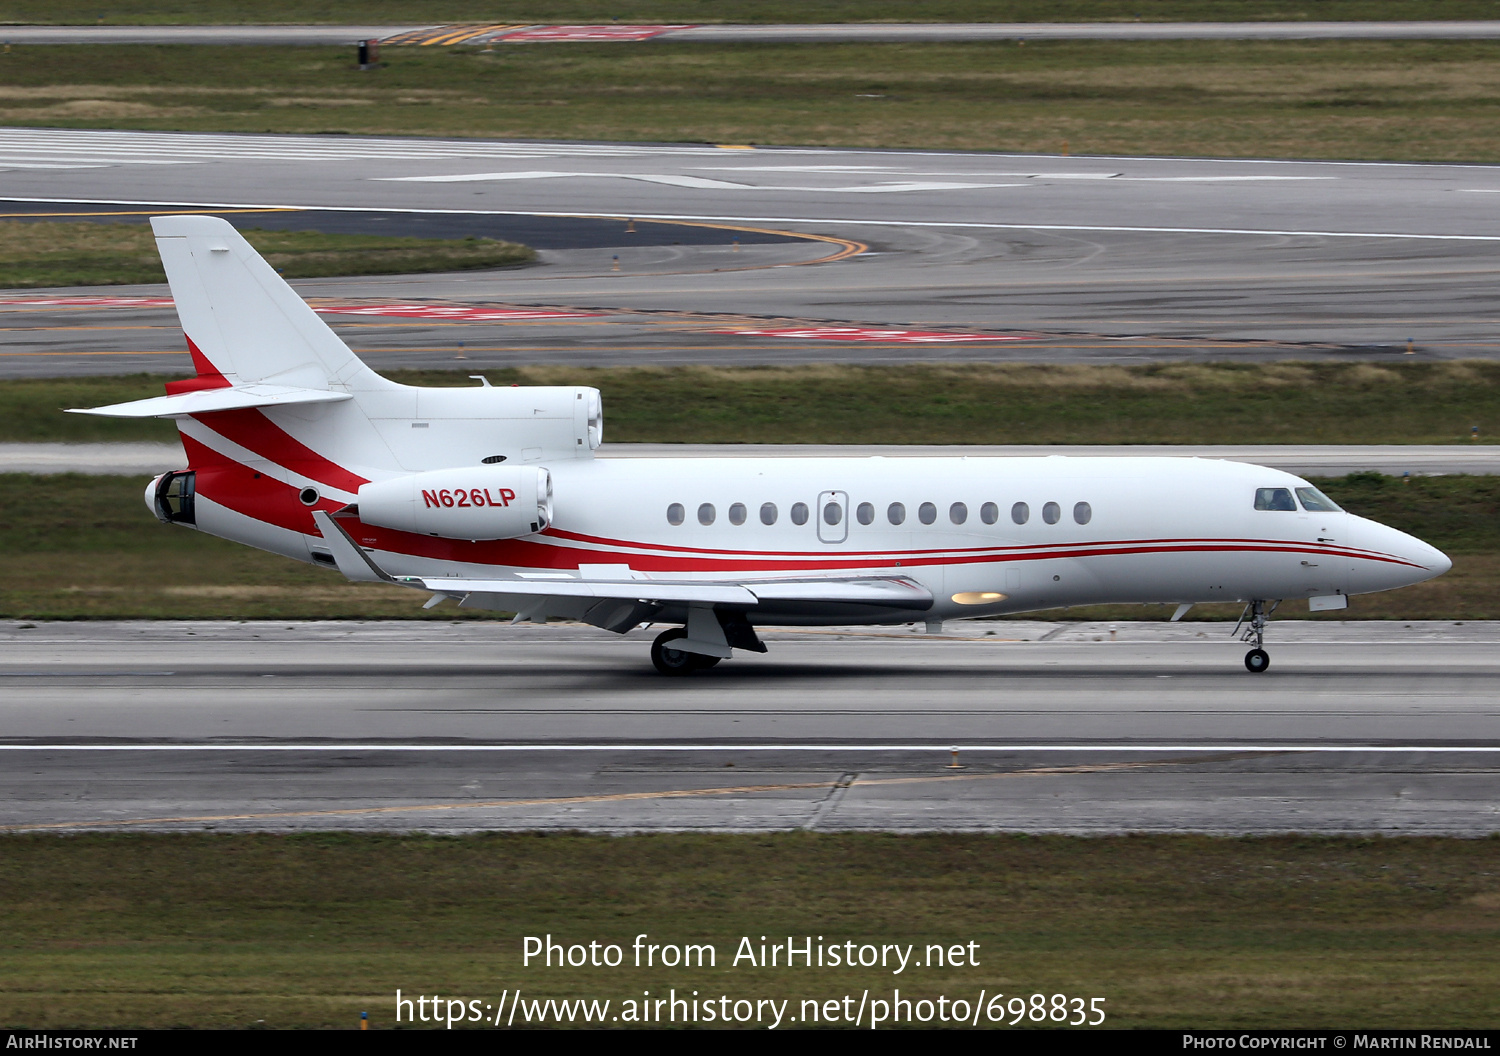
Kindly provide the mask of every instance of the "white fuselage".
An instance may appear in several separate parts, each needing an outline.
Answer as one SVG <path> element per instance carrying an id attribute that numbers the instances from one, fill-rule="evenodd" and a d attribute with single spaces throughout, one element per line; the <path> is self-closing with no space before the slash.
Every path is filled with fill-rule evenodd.
<path id="1" fill-rule="evenodd" d="M 555 491 L 552 524 L 536 536 L 493 542 L 436 539 L 369 528 L 359 542 L 392 575 L 471 578 L 497 575 L 550 578 L 584 575 L 597 566 L 653 579 L 724 581 L 898 574 L 919 580 L 937 600 L 925 619 L 949 619 L 1098 603 L 1200 602 L 1319 597 L 1384 590 L 1436 576 L 1450 566 L 1445 555 L 1403 532 L 1345 513 L 1255 509 L 1257 489 L 1306 487 L 1306 481 L 1281 471 L 1205 458 L 1055 457 L 1038 458 L 590 458 L 549 462 Z M 199 528 L 308 560 L 318 536 L 287 533 L 215 506 L 210 495 L 199 495 Z M 781 622 L 849 622 L 848 613 L 766 612 Z M 912 614 L 870 614 L 876 623 L 911 619 Z"/>

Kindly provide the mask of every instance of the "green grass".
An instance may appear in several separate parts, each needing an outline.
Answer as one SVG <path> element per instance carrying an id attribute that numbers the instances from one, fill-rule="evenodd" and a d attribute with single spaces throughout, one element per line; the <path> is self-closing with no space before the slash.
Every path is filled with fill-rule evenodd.
<path id="1" fill-rule="evenodd" d="M 387 68 L 363 73 L 354 68 L 350 49 L 222 47 L 18 47 L 0 57 L 0 124 L 251 132 L 341 133 L 816 145 L 1090 153 L 1500 161 L 1500 41 L 1106 42 L 1031 43 L 836 45 L 588 45 L 386 49 Z"/>
<path id="2" fill-rule="evenodd" d="M 395 991 L 494 1000 L 519 986 L 528 997 L 640 998 L 642 990 L 783 999 L 885 996 L 898 985 L 904 997 L 1054 994 L 1106 997 L 1107 1027 L 1489 1028 L 1500 976 L 1500 840 L 1273 838 L 810 835 L 613 837 L 517 835 L 448 838 L 314 835 L 0 837 L 0 885 L 6 925 L 0 935 L 0 1022 L 19 1027 L 354 1027 L 364 1010 L 376 1029 L 392 1027 Z M 979 967 L 908 969 L 901 977 L 876 969 L 731 967 L 738 939 L 791 935 L 842 943 L 975 943 Z M 657 943 L 713 943 L 715 969 L 522 967 L 523 937 L 549 935 L 561 943 L 630 945 L 641 932 Z"/>
<path id="3" fill-rule="evenodd" d="M 141 224 L 0 221 L 0 288 L 26 288 L 166 282 L 150 227 Z M 527 246 L 487 239 L 446 240 L 363 235 L 340 235 L 309 231 L 269 231 L 256 228 L 242 232 L 248 241 L 287 278 L 411 273 L 505 267 L 535 260 L 535 253 Z"/>
<path id="4" fill-rule="evenodd" d="M 1500 362 L 1464 361 L 1436 363 L 1373 363 L 1175 364 L 1128 366 L 1001 364 L 770 367 L 576 368 L 527 367 L 484 371 L 494 384 L 581 384 L 599 387 L 604 396 L 606 441 L 688 443 L 859 443 L 982 444 L 1469 443 L 1473 425 L 1484 443 L 1500 440 Z M 159 395 L 165 375 L 0 380 L 0 441 L 171 440 L 171 424 L 61 414 L 62 408 L 94 406 Z M 388 371 L 392 379 L 418 385 L 474 385 L 465 371 Z"/>
<path id="5" fill-rule="evenodd" d="M 528 0 L 498 7 L 488 0 L 116 0 L 8 1 L 0 11 L 6 22 L 52 24 L 206 24 L 239 23 L 415 24 L 455 22 L 556 23 L 564 24 L 625 22 L 714 23 L 923 22 L 1261 20 L 1303 20 L 1480 19 L 1494 17 L 1494 6 L 1484 0 L 1328 0 L 1293 2 L 1282 0 L 920 0 L 685 0 Z"/>
<path id="6" fill-rule="evenodd" d="M 297 562 L 189 530 L 159 524 L 144 506 L 144 478 L 0 474 L 0 619 L 257 618 L 367 618 L 486 619 L 492 616 L 447 606 L 423 611 L 423 593 L 377 584 L 351 584 L 334 571 Z M 1500 477 L 1422 477 L 1403 482 L 1370 474 L 1321 482 L 1327 491 L 1350 510 L 1417 535 L 1453 556 L 1455 569 L 1435 580 L 1396 591 L 1354 598 L 1351 607 L 1319 618 L 1454 619 L 1500 619 Z M 1052 614 L 1078 619 L 1165 619 L 1168 611 L 1158 607 L 1116 606 Z M 1237 606 L 1196 608 L 1191 619 L 1222 619 L 1237 616 Z M 1289 606 L 1284 616 L 1306 619 L 1305 608 Z"/>

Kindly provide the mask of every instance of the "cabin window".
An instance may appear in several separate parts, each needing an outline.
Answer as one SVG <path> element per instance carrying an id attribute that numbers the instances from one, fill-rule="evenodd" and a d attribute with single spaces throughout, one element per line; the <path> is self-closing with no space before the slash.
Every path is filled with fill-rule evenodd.
<path id="1" fill-rule="evenodd" d="M 1309 512 L 1342 512 L 1340 507 L 1315 487 L 1307 486 L 1295 489 L 1304 509 Z"/>
<path id="2" fill-rule="evenodd" d="M 761 523 L 768 526 L 776 523 L 778 516 L 778 509 L 776 505 L 768 502 L 763 504 L 760 508 L 760 517 Z"/>
<path id="3" fill-rule="evenodd" d="M 1024 502 L 1016 502 L 1013 506 L 1011 512 L 1011 517 L 1014 523 L 1018 525 L 1023 525 L 1027 523 L 1029 519 L 1030 513 L 1029 505 Z"/>
<path id="4" fill-rule="evenodd" d="M 707 503 L 703 503 L 698 508 L 697 514 L 699 523 L 705 526 L 712 525 L 716 518 L 716 510 L 713 504 Z"/>
<path id="5" fill-rule="evenodd" d="M 856 511 L 857 520 L 862 525 L 868 525 L 872 524 L 875 517 L 875 511 L 872 503 L 864 502 L 858 505 Z"/>
<path id="6" fill-rule="evenodd" d="M 992 525 L 998 522 L 999 510 L 997 504 L 993 502 L 986 502 L 981 506 L 980 513 L 981 520 L 985 524 Z"/>
<path id="7" fill-rule="evenodd" d="M 903 524 L 906 518 L 906 510 L 904 504 L 899 502 L 895 502 L 890 504 L 887 511 L 888 522 L 893 525 L 899 525 Z"/>
<path id="8" fill-rule="evenodd" d="M 1059 504 L 1055 502 L 1046 502 L 1043 507 L 1042 514 L 1044 522 L 1050 525 L 1058 523 L 1060 519 L 1061 512 Z"/>
<path id="9" fill-rule="evenodd" d="M 1080 525 L 1085 525 L 1090 522 L 1092 515 L 1091 505 L 1087 502 L 1077 502 L 1073 509 L 1073 517 L 1076 523 Z"/>
<path id="10" fill-rule="evenodd" d="M 934 523 L 936 519 L 936 505 L 930 502 L 924 502 L 919 506 L 918 515 L 920 521 L 925 525 L 930 525 Z"/>
<path id="11" fill-rule="evenodd" d="M 1293 512 L 1298 509 L 1289 489 L 1285 488 L 1261 488 L 1256 490 L 1254 508 L 1261 511 L 1270 511 Z"/>
<path id="12" fill-rule="evenodd" d="M 843 514 L 841 504 L 837 502 L 828 502 L 823 508 L 823 518 L 826 524 L 832 526 L 837 525 L 841 523 Z"/>
<path id="13" fill-rule="evenodd" d="M 685 511 L 684 506 L 680 503 L 671 503 L 667 509 L 667 517 L 669 524 L 676 526 L 680 525 L 684 522 L 685 516 Z"/>
<path id="14" fill-rule="evenodd" d="M 956 502 L 950 505 L 949 513 L 950 521 L 956 525 L 961 525 L 966 522 L 968 514 L 968 509 L 966 504 L 962 502 Z"/>
<path id="15" fill-rule="evenodd" d="M 736 502 L 729 507 L 728 514 L 729 519 L 732 524 L 737 526 L 745 523 L 747 515 L 747 510 L 745 504 Z"/>
<path id="16" fill-rule="evenodd" d="M 806 524 L 809 518 L 809 508 L 807 504 L 802 502 L 794 503 L 790 510 L 790 516 L 793 523 L 800 526 Z"/>

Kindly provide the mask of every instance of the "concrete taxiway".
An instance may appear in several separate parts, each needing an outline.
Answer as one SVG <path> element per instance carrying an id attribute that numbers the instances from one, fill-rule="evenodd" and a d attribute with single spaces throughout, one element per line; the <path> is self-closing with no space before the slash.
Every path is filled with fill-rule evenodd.
<path id="1" fill-rule="evenodd" d="M 738 658 L 693 678 L 665 680 L 646 661 L 647 635 L 618 638 L 587 627 L 513 627 L 485 622 L 0 624 L 0 826 L 29 831 L 578 828 L 606 831 L 822 829 L 1108 832 L 1134 831 L 1443 833 L 1476 836 L 1500 830 L 1500 624 L 1274 623 L 1271 672 L 1247 675 L 1226 624 L 1070 624 L 1006 621 L 952 626 L 944 636 L 887 631 L 767 632 L 770 655 Z"/>
<path id="2" fill-rule="evenodd" d="M 336 213 L 368 230 L 413 231 L 415 225 L 544 241 L 540 266 L 496 272 L 297 282 L 303 296 L 335 306 L 391 304 L 552 310 L 550 318 L 328 317 L 351 345 L 374 366 L 975 361 L 1140 363 L 1167 360 L 1357 359 L 1415 361 L 1500 355 L 1500 312 L 1491 293 L 1500 283 L 1499 168 L 1493 166 L 989 155 L 963 153 L 144 133 L 0 128 L 8 214 L 135 214 L 207 207 L 243 224 L 328 226 Z M 35 305 L 35 290 L 5 295 L 0 376 L 184 370 L 188 360 L 169 306 Z M 123 288 L 121 297 L 161 298 L 164 287 Z M 545 221 L 566 229 L 557 248 L 546 248 Z M 46 291 L 76 297 L 99 291 Z"/>

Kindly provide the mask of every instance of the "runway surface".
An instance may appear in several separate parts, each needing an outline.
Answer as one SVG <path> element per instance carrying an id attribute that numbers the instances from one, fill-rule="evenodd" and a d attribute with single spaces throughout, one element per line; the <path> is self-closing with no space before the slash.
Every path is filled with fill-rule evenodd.
<path id="1" fill-rule="evenodd" d="M 416 219 L 480 233 L 556 219 L 574 244 L 542 251 L 542 265 L 511 271 L 296 282 L 303 295 L 330 306 L 365 307 L 367 318 L 328 317 L 351 345 L 375 367 L 468 365 L 996 361 L 1140 363 L 1167 360 L 1490 358 L 1500 353 L 1498 169 L 1491 166 L 983 155 L 961 153 L 145 133 L 0 129 L 9 213 L 162 212 L 189 207 L 298 208 L 362 215 L 370 230 L 410 230 Z M 16 290 L 0 308 L 5 337 L 0 376 L 184 369 L 188 358 L 168 306 L 35 305 L 43 293 Z M 547 318 L 380 316 L 378 307 L 394 303 L 456 309 L 551 311 Z M 286 213 L 230 214 L 240 223 L 293 223 Z M 120 297 L 160 299 L 164 287 L 117 287 Z M 83 297 L 99 290 L 45 291 Z"/>
<path id="2" fill-rule="evenodd" d="M 1171 40 L 1200 39 L 1285 40 L 1314 39 L 1493 39 L 1500 36 L 1500 21 L 1468 20 L 1462 21 L 1312 22 L 1171 22 L 719 25 L 637 25 L 616 23 L 590 26 L 564 26 L 497 24 L 296 26 L 254 25 L 187 26 L 6 26 L 2 35 L 16 44 L 143 44 L 300 46 L 348 44 L 374 38 L 388 45 L 471 45 L 500 43 L 637 42 L 648 41 L 690 43 L 973 42 L 1009 40 Z"/>
<path id="3" fill-rule="evenodd" d="M 621 639 L 590 628 L 469 623 L 0 623 L 0 826 L 36 831 L 92 829 L 589 829 L 846 830 L 1342 832 L 1485 834 L 1500 830 L 1499 624 L 1274 623 L 1271 672 L 1247 675 L 1226 624 L 1060 624 L 1006 621 L 953 626 L 940 638 L 897 627 L 881 632 L 766 632 L 770 655 L 735 659 L 692 679 L 661 679 L 646 661 L 646 634 Z"/>
<path id="4" fill-rule="evenodd" d="M 1319 446 L 1315 445 L 1142 445 L 1120 446 L 1070 445 L 897 445 L 605 444 L 596 453 L 598 457 L 887 457 L 960 456 L 983 457 L 1094 456 L 1115 457 L 1149 456 L 1217 458 L 1268 466 L 1310 476 L 1339 476 L 1364 469 L 1392 475 L 1500 474 L 1500 447 L 1489 445 L 1460 446 L 1416 445 Z M 186 459 L 180 443 L 0 443 L 0 473 L 81 473 L 97 475 L 147 476 L 184 466 Z"/>

